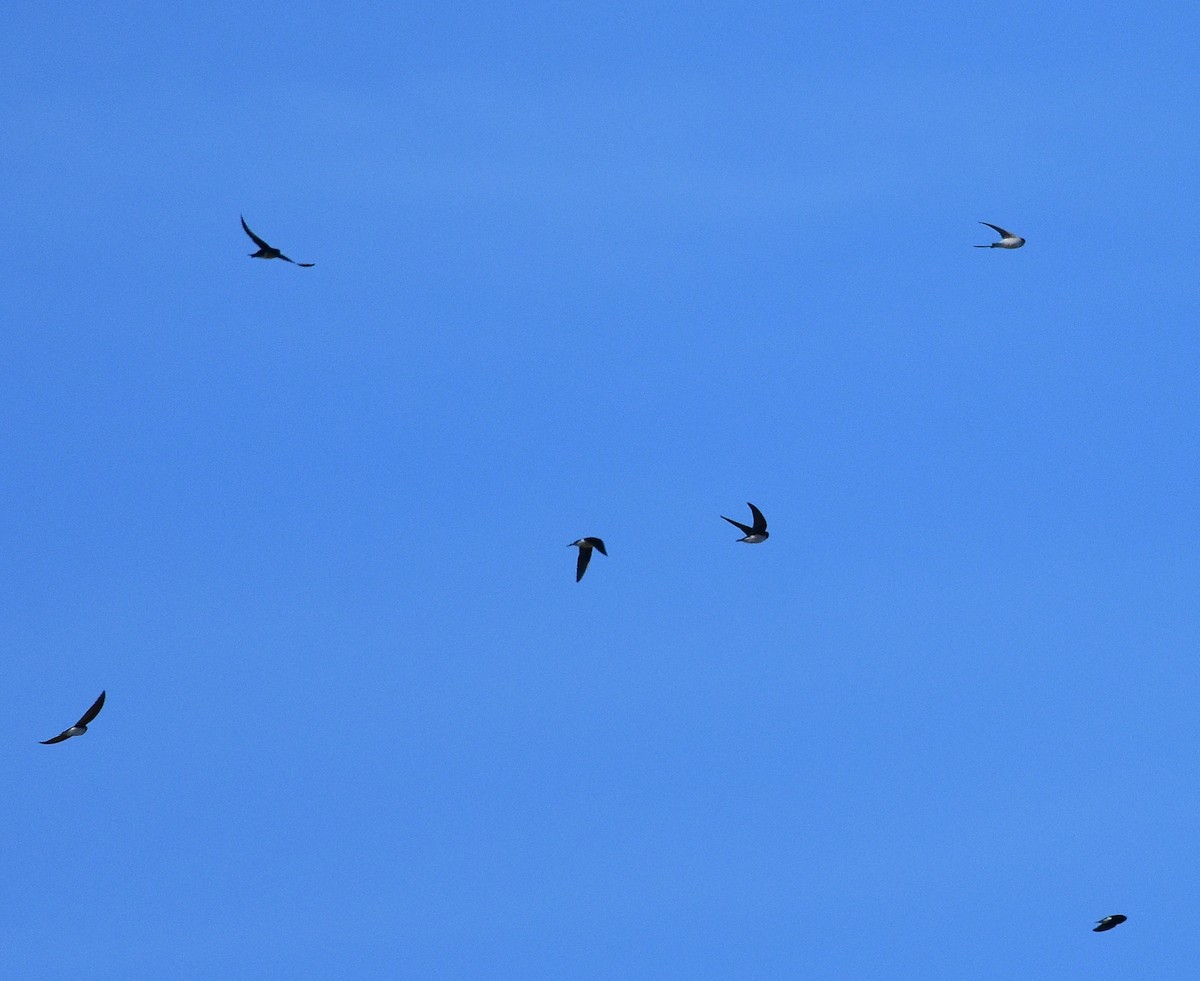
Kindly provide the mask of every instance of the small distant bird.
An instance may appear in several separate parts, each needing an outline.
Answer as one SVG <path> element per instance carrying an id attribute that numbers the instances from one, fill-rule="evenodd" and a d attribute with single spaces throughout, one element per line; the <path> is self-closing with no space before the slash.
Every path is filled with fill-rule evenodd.
<path id="1" fill-rule="evenodd" d="M 242 226 L 246 233 L 260 249 L 249 256 L 254 258 L 271 259 L 278 258 L 302 267 L 313 267 L 315 263 L 297 263 L 285 255 L 279 250 L 271 246 L 250 230 L 243 217 L 241 217 Z"/>
<path id="2" fill-rule="evenodd" d="M 1016 249 L 1021 247 L 1025 244 L 1026 240 L 1018 236 L 1013 233 L 993 224 L 983 221 L 979 222 L 995 230 L 1001 237 L 1000 241 L 995 242 L 985 245 L 979 245 L 973 246 L 979 248 L 993 248 Z"/>
<path id="3" fill-rule="evenodd" d="M 1105 917 L 1101 920 L 1097 922 L 1097 926 L 1093 927 L 1093 932 L 1104 932 L 1112 929 L 1126 921 L 1127 917 L 1121 914 L 1114 914 Z"/>
<path id="4" fill-rule="evenodd" d="M 749 543 L 761 543 L 769 537 L 767 530 L 767 524 L 766 520 L 758 508 L 751 503 L 747 502 L 752 514 L 753 526 L 748 526 L 722 515 L 723 519 L 740 529 L 746 535 L 738 541 Z"/>
<path id="5" fill-rule="evenodd" d="M 607 556 L 604 542 L 598 537 L 586 537 L 569 544 L 567 547 L 577 546 L 579 550 L 577 562 L 577 569 L 576 582 L 581 580 L 589 564 L 593 549 L 597 549 L 602 554 Z"/>
<path id="6" fill-rule="evenodd" d="M 88 726 L 99 713 L 105 702 L 106 692 L 102 691 L 99 697 L 75 725 L 62 732 L 58 735 L 46 741 L 40 741 L 42 745 L 56 744 L 69 738 L 81 735 L 87 731 Z"/>

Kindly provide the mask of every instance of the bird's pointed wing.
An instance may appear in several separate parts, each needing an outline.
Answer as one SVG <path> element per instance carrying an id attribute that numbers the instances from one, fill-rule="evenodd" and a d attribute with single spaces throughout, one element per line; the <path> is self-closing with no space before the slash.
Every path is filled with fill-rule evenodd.
<path id="1" fill-rule="evenodd" d="M 600 539 L 595 537 L 589 537 L 585 540 L 593 547 L 599 550 L 603 555 L 607 556 L 607 554 L 604 542 Z"/>
<path id="2" fill-rule="evenodd" d="M 758 533 L 766 532 L 767 524 L 766 520 L 759 509 L 751 503 L 747 502 L 753 517 L 753 532 Z"/>
<path id="3" fill-rule="evenodd" d="M 240 216 L 242 226 L 248 236 L 261 248 L 269 249 L 272 247 L 250 230 L 244 219 L 244 217 Z"/>
<path id="4" fill-rule="evenodd" d="M 291 263 L 295 264 L 293 260 L 281 253 L 277 257 Z"/>
<path id="5" fill-rule="evenodd" d="M 990 223 L 981 221 L 980 223 L 992 228 L 1004 238 L 1012 238 L 1017 237 L 1010 232 L 1000 227 Z"/>
<path id="6" fill-rule="evenodd" d="M 721 517 L 728 522 L 740 529 L 745 535 L 749 535 L 753 533 L 754 529 L 741 523 L 722 515 Z"/>
<path id="7" fill-rule="evenodd" d="M 589 564 L 592 552 L 592 546 L 580 546 L 577 564 L 577 573 L 576 580 L 577 582 L 581 580 Z"/>
<path id="8" fill-rule="evenodd" d="M 57 736 L 45 741 L 40 741 L 40 744 L 45 745 L 56 744 L 69 738 L 68 731 L 64 731 Z"/>
<path id="9" fill-rule="evenodd" d="M 85 727 L 91 723 L 101 710 L 104 704 L 106 696 L 106 691 L 103 691 L 94 703 L 80 719 L 77 725 L 81 727 Z"/>

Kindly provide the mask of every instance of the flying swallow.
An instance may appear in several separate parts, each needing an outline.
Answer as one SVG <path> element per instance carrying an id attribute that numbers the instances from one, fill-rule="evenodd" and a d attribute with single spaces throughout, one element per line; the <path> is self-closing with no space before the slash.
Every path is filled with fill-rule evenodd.
<path id="1" fill-rule="evenodd" d="M 75 725 L 62 732 L 58 735 L 46 741 L 39 741 L 44 745 L 59 743 L 69 738 L 81 735 L 87 731 L 88 726 L 99 713 L 105 702 L 106 692 L 102 691 L 100 695 Z"/>
<path id="2" fill-rule="evenodd" d="M 738 541 L 749 543 L 761 543 L 769 537 L 766 520 L 757 507 L 751 503 L 747 502 L 753 516 L 753 526 L 748 526 L 722 515 L 723 519 L 739 528 L 746 535 Z"/>
<path id="3" fill-rule="evenodd" d="M 993 224 L 981 221 L 980 223 L 985 225 L 993 229 L 1002 236 L 1000 240 L 986 245 L 979 245 L 973 246 L 979 248 L 993 248 L 1016 249 L 1021 247 L 1025 244 L 1026 240 L 1018 236 L 1013 233 Z"/>
<path id="4" fill-rule="evenodd" d="M 315 263 L 297 263 L 285 255 L 279 250 L 269 245 L 250 230 L 243 217 L 241 217 L 242 226 L 246 233 L 259 248 L 257 252 L 249 255 L 254 258 L 271 259 L 278 258 L 302 267 L 313 267 Z"/>
<path id="5" fill-rule="evenodd" d="M 607 555 L 604 543 L 599 537 L 586 537 L 569 544 L 567 547 L 577 546 L 579 550 L 577 562 L 577 569 L 576 582 L 581 580 L 589 564 L 593 549 L 598 549 L 602 555 Z"/>
<path id="6" fill-rule="evenodd" d="M 1112 929 L 1126 921 L 1127 917 L 1121 914 L 1114 914 L 1105 917 L 1101 920 L 1097 921 L 1097 925 L 1093 928 L 1093 932 L 1104 932 Z"/>

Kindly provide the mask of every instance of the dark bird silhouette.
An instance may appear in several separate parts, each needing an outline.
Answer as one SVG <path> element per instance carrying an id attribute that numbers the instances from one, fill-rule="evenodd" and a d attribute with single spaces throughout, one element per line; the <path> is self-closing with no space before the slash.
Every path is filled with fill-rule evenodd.
<path id="1" fill-rule="evenodd" d="M 745 535 L 739 541 L 749 543 L 761 543 L 769 537 L 766 520 L 757 507 L 751 503 L 747 502 L 752 514 L 753 526 L 748 526 L 722 515 L 723 519 L 740 529 Z"/>
<path id="2" fill-rule="evenodd" d="M 297 263 L 277 249 L 271 246 L 250 230 L 243 216 L 241 220 L 242 226 L 246 233 L 259 248 L 257 252 L 249 255 L 254 258 L 271 259 L 278 258 L 299 266 L 308 268 L 314 266 L 314 263 Z"/>
<path id="3" fill-rule="evenodd" d="M 598 537 L 586 537 L 569 544 L 567 547 L 577 546 L 579 550 L 577 562 L 577 569 L 576 582 L 581 580 L 588 566 L 594 549 L 607 556 L 604 542 Z"/>
<path id="4" fill-rule="evenodd" d="M 1026 241 L 1024 238 L 1018 236 L 1013 233 L 993 224 L 983 221 L 979 222 L 995 230 L 1002 237 L 999 241 L 984 245 L 979 245 L 973 246 L 979 248 L 992 248 L 1015 249 L 1022 247 Z"/>
<path id="5" fill-rule="evenodd" d="M 89 725 L 99 713 L 105 702 L 106 692 L 102 691 L 100 695 L 92 705 L 76 724 L 50 739 L 45 741 L 39 741 L 44 745 L 55 744 L 70 738 L 81 735 L 87 731 Z"/>
<path id="6" fill-rule="evenodd" d="M 1093 928 L 1093 932 L 1104 932 L 1114 928 L 1127 920 L 1127 916 L 1120 914 L 1114 914 L 1105 917 L 1101 920 L 1097 921 L 1097 925 Z"/>

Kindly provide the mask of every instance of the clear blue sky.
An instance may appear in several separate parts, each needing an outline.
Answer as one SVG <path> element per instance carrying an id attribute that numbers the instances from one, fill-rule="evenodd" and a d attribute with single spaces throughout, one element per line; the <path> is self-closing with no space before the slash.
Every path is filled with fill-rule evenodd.
<path id="1" fill-rule="evenodd" d="M 1196 48 L 1200 14 L 1188 4 L 933 3 L 922 5 L 567 4 L 29 5 L 8 15 L 0 45 L 5 205 L 0 376 L 3 595 L 4 921 L 0 976 L 17 979 L 761 978 L 1073 981 L 1195 979 L 1200 872 L 1200 606 Z M 39 747 L 104 690 L 108 704 L 85 738 Z M 747 547 L 718 515 L 744 519 L 749 500 L 769 517 L 771 540 Z M 314 269 L 251 260 L 240 213 L 264 238 Z M 587 534 L 609 544 L 577 585 L 569 542 Z M 1028 238 L 1018 252 L 971 248 L 994 238 L 984 219 Z M 1097 936 L 1092 921 L 1118 911 L 1130 922 Z"/>

